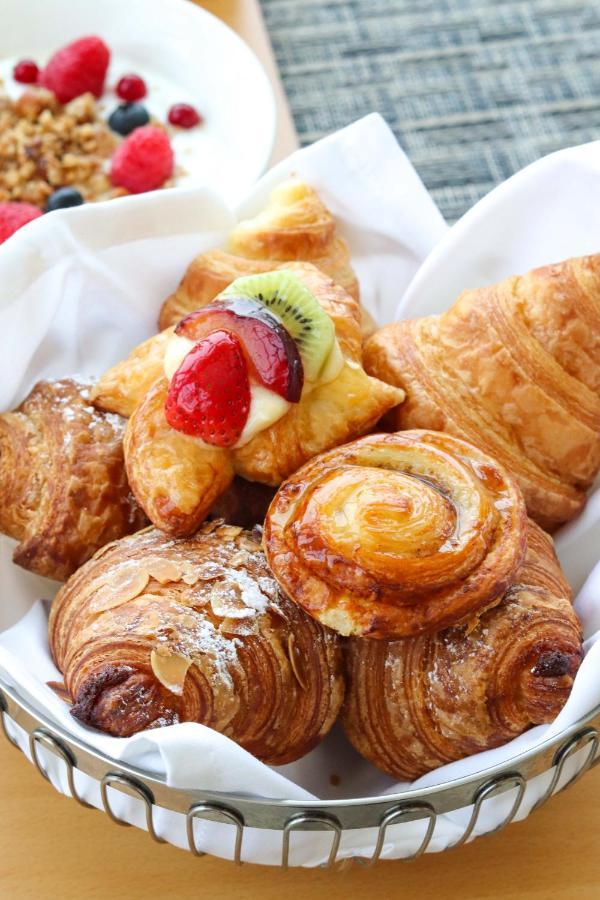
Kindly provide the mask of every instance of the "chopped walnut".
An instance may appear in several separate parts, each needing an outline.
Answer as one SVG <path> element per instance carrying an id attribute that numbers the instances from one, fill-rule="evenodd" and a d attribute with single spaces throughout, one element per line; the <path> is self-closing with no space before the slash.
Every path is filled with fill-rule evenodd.
<path id="1" fill-rule="evenodd" d="M 36 88 L 25 91 L 15 102 L 5 95 L 0 95 L 0 201 L 24 201 L 42 208 L 50 195 L 61 186 L 74 186 L 87 201 L 112 198 L 127 193 L 124 189 L 112 187 L 107 171 L 107 163 L 117 144 L 116 138 L 99 115 L 95 98 L 89 92 L 62 106 L 52 92 Z"/>

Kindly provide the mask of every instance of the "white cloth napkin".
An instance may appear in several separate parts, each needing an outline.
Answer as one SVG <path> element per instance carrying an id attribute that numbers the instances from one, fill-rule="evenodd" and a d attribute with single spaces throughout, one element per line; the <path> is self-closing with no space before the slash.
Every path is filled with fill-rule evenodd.
<path id="1" fill-rule="evenodd" d="M 539 264 L 598 250 L 600 209 L 589 201 L 600 185 L 600 142 L 564 151 L 539 161 L 498 187 L 450 230 L 382 118 L 373 114 L 287 159 L 265 176 L 233 213 L 208 191 L 179 189 L 54 213 L 33 222 L 0 248 L 0 332 L 4 337 L 0 369 L 0 409 L 12 408 L 39 378 L 100 373 L 154 330 L 158 309 L 194 254 L 223 242 L 233 220 L 258 212 L 272 187 L 293 173 L 303 177 L 319 191 L 349 242 L 364 302 L 381 323 L 399 316 L 421 315 L 445 309 L 462 289 L 488 283 Z M 367 796 L 404 789 L 356 755 L 337 727 L 319 748 L 297 763 L 275 769 L 264 765 L 226 738 L 200 725 L 187 723 L 123 739 L 112 738 L 79 725 L 45 682 L 60 678 L 49 655 L 46 633 L 47 608 L 38 598 L 51 599 L 57 585 L 20 570 L 11 564 L 12 543 L 1 538 L 0 675 L 53 721 L 114 758 L 163 775 L 172 786 L 299 800 Z M 599 588 L 600 491 L 592 497 L 584 514 L 558 537 L 558 550 L 570 580 L 582 589 L 576 605 L 584 626 L 587 653 L 570 699 L 554 724 L 535 728 L 505 746 L 446 766 L 415 782 L 416 786 L 435 785 L 503 762 L 561 731 L 600 703 L 600 615 Z M 281 856 L 281 833 L 246 828 L 242 858 L 277 865 Z M 292 863 L 314 866 L 328 857 L 331 836 L 315 832 L 293 836 Z M 383 854 L 387 859 L 411 854 L 422 841 L 424 822 L 389 827 Z M 232 827 L 209 823 L 197 823 L 197 846 L 216 855 L 230 858 L 233 846 Z M 442 850 L 460 837 L 471 812 L 467 809 L 439 817 L 430 851 Z M 360 829 L 344 833 L 339 856 L 371 855 L 376 837 L 375 829 Z M 176 845 L 187 846 L 184 817 L 158 809 L 154 820 L 158 833 Z M 510 792 L 485 804 L 475 833 L 490 831 L 507 814 L 515 795 Z M 142 827 L 143 811 L 137 802 L 111 790 L 115 812 Z M 519 817 L 525 816 L 548 782 L 546 775 L 530 783 Z M 100 805 L 98 784 L 78 774 L 77 787 L 90 802 Z M 66 790 L 60 763 L 41 751 L 56 787 Z M 25 748 L 24 734 L 16 727 L 13 733 Z M 339 775 L 340 784 L 332 787 L 330 775 Z"/>

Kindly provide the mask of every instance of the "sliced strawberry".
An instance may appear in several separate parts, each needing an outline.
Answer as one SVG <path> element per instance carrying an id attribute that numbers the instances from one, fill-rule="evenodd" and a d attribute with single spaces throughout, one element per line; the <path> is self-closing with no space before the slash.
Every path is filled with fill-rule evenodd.
<path id="1" fill-rule="evenodd" d="M 192 313 L 182 320 L 176 328 L 176 333 L 195 341 L 202 339 L 216 329 L 221 329 L 237 335 L 242 342 L 251 372 L 259 383 L 293 403 L 300 400 L 303 384 L 303 365 L 297 345 L 285 327 L 262 305 L 245 298 L 228 298 L 221 301 L 216 301 Z"/>
<path id="2" fill-rule="evenodd" d="M 251 396 L 246 362 L 240 341 L 236 335 L 222 330 L 214 331 L 196 345 L 186 357 L 172 379 L 165 407 L 166 419 L 172 427 L 186 434 L 202 438 L 205 443 L 224 448 L 233 446 L 239 439 L 248 418 Z"/>

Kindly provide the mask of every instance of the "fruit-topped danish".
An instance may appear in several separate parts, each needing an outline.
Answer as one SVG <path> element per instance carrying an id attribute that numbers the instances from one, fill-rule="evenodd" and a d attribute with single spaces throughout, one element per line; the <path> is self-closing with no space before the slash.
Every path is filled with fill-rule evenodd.
<path id="1" fill-rule="evenodd" d="M 125 455 L 129 478 L 136 498 L 154 524 L 171 534 L 191 534 L 236 475 L 275 487 L 308 459 L 369 430 L 384 413 L 403 400 L 402 392 L 366 375 L 362 367 L 360 309 L 357 301 L 310 263 L 290 263 L 270 272 L 238 278 L 210 302 L 134 350 L 130 357 L 107 372 L 97 385 L 93 398 L 98 407 L 130 417 L 125 439 Z"/>
<path id="2" fill-rule="evenodd" d="M 201 438 L 208 444 L 223 447 L 244 445 L 257 433 L 282 417 L 293 403 L 298 403 L 303 394 L 336 377 L 344 364 L 332 321 L 300 279 L 293 272 L 278 271 L 238 279 L 212 303 L 190 314 L 177 325 L 165 353 L 165 373 L 171 382 L 166 407 L 167 421 L 178 430 Z"/>

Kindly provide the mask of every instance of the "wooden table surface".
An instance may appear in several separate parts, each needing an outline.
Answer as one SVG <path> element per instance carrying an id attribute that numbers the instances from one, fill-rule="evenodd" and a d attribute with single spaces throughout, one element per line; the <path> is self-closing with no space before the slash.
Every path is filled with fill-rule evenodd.
<path id="1" fill-rule="evenodd" d="M 600 767 L 526 821 L 456 851 L 424 857 L 412 863 L 381 862 L 372 870 L 353 868 L 345 871 L 295 870 L 285 873 L 275 869 L 248 865 L 240 869 L 209 857 L 199 859 L 169 846 L 157 847 L 144 832 L 114 826 L 105 815 L 81 809 L 72 801 L 58 795 L 18 753 L 0 738 L 0 900 L 109 900 L 163 900 L 166 896 L 182 900 L 189 898 L 279 900 L 283 894 L 333 900 L 370 893 L 373 898 L 399 897 L 441 900 L 499 898 L 530 900 L 548 898 L 600 898 Z M 258 53 L 274 80 L 280 113 L 280 132 L 273 159 L 279 158 L 295 147 L 295 136 L 256 0 L 207 0 L 201 4 L 234 26 Z"/>

